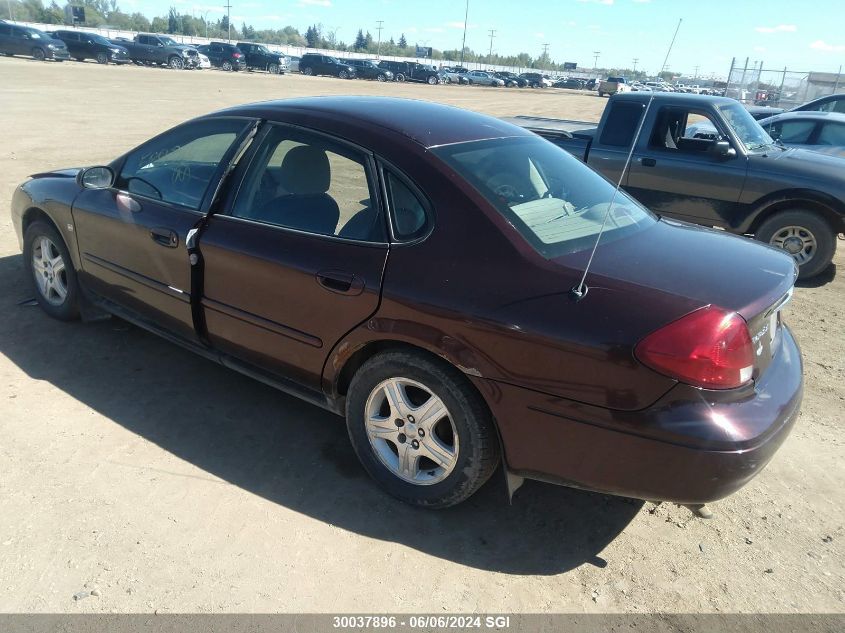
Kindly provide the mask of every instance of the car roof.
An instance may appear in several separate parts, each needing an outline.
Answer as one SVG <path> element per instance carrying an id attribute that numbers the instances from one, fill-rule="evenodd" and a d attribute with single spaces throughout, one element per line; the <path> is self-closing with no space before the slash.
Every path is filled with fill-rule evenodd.
<path id="1" fill-rule="evenodd" d="M 798 108 L 812 107 L 819 104 L 823 104 L 832 101 L 845 100 L 845 93 L 834 93 L 836 94 L 827 95 L 820 97 L 800 105 L 792 109 L 799 112 Z"/>
<path id="2" fill-rule="evenodd" d="M 760 121 L 761 125 L 764 121 L 809 120 L 827 121 L 845 123 L 845 114 L 841 113 L 833 112 L 805 111 L 790 111 L 777 114 Z"/>
<path id="3" fill-rule="evenodd" d="M 371 146 L 372 136 L 380 131 L 401 135 L 426 148 L 464 142 L 512 137 L 534 137 L 533 133 L 490 116 L 442 104 L 419 100 L 372 96 L 319 96 L 262 102 L 237 106 L 213 113 L 209 116 L 233 115 L 263 118 L 269 120 L 286 121 L 289 117 L 298 118 L 306 116 L 316 129 L 330 129 L 335 133 L 364 146 Z"/>
<path id="4" fill-rule="evenodd" d="M 690 93 L 661 93 L 665 96 L 655 96 L 656 99 L 673 101 L 693 105 L 698 105 L 704 102 L 723 104 L 739 104 L 736 100 L 726 97 L 719 97 L 702 95 Z M 626 92 L 613 94 L 613 99 L 617 101 L 621 100 L 628 101 L 647 102 L 654 93 L 650 92 Z"/>

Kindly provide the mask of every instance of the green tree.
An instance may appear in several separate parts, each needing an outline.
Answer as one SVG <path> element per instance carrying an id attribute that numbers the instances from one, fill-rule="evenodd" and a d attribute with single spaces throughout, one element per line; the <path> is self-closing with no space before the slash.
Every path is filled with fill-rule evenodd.
<path id="1" fill-rule="evenodd" d="M 406 49 L 408 45 L 407 42 L 406 38 L 404 33 L 402 33 L 399 40 L 398 45 L 400 49 Z"/>
<path id="2" fill-rule="evenodd" d="M 366 47 L 366 41 L 362 29 L 359 29 L 355 38 L 354 44 L 353 45 L 353 49 L 357 51 L 364 50 Z"/>

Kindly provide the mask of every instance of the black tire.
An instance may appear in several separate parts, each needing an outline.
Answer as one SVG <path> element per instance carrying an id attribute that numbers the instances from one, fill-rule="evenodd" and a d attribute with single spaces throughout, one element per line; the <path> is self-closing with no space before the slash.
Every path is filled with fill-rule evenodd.
<path id="1" fill-rule="evenodd" d="M 409 351 L 388 351 L 371 358 L 356 373 L 349 388 L 346 406 L 347 427 L 353 448 L 366 471 L 390 494 L 407 503 L 428 508 L 443 508 L 455 505 L 467 499 L 489 479 L 499 463 L 498 440 L 491 416 L 483 400 L 459 371 L 421 352 Z M 442 401 L 449 413 L 448 418 L 457 435 L 458 448 L 454 465 L 445 479 L 428 485 L 415 484 L 402 479 L 385 465 L 376 453 L 369 439 L 365 424 L 365 409 L 371 393 L 386 380 L 397 377 L 408 379 L 422 384 Z"/>
<path id="2" fill-rule="evenodd" d="M 176 70 L 182 70 L 184 67 L 184 62 L 182 58 L 173 54 L 168 60 L 167 64 L 171 69 Z"/>
<path id="3" fill-rule="evenodd" d="M 395 80 L 398 82 L 404 82 L 406 78 L 405 79 L 405 75 L 401 73 L 397 73 L 395 76 Z"/>
<path id="4" fill-rule="evenodd" d="M 337 76 L 341 79 L 349 79 L 349 75 L 348 71 L 344 70 L 340 70 Z"/>
<path id="5" fill-rule="evenodd" d="M 439 82 L 437 77 L 433 75 L 428 77 L 427 82 L 430 85 L 437 85 Z"/>
<path id="6" fill-rule="evenodd" d="M 815 248 L 809 252 L 810 257 L 804 263 L 800 263 L 798 256 L 793 255 L 799 265 L 799 279 L 808 279 L 821 273 L 829 266 L 835 254 L 837 237 L 835 231 L 825 219 L 817 213 L 809 210 L 799 209 L 791 209 L 778 212 L 765 220 L 760 225 L 755 233 L 755 239 L 776 246 L 775 242 L 777 237 L 789 227 L 800 227 L 815 239 Z M 804 257 L 808 254 L 802 250 Z"/>
<path id="7" fill-rule="evenodd" d="M 76 320 L 79 316 L 79 298 L 80 294 L 78 281 L 69 252 L 62 238 L 53 226 L 43 221 L 35 221 L 26 230 L 24 237 L 24 248 L 23 255 L 28 280 L 37 301 L 42 309 L 49 315 L 54 318 L 65 321 Z M 38 247 L 38 242 L 45 236 L 55 247 L 65 264 L 64 273 L 64 280 L 67 291 L 64 301 L 60 304 L 52 303 L 43 295 L 36 281 L 37 272 L 33 264 L 33 254 Z"/>
<path id="8" fill-rule="evenodd" d="M 474 83 L 472 79 L 468 79 L 467 81 L 468 85 L 474 85 Z"/>
<path id="9" fill-rule="evenodd" d="M 278 64 L 275 64 L 271 63 L 268 67 L 268 72 L 271 74 L 280 74 L 280 68 Z"/>
<path id="10" fill-rule="evenodd" d="M 306 68 L 301 69 L 301 74 L 308 76 L 313 76 L 313 69 L 310 67 L 304 67 Z"/>
<path id="11" fill-rule="evenodd" d="M 34 48 L 32 51 L 32 57 L 37 61 L 43 61 L 46 59 L 46 55 L 43 49 L 39 48 Z"/>
<path id="12" fill-rule="evenodd" d="M 383 73 L 381 73 L 377 75 L 376 79 L 380 82 L 386 82 L 387 80 L 387 78 L 385 74 Z"/>
<path id="13" fill-rule="evenodd" d="M 229 61 L 227 60 L 222 62 L 221 66 L 222 70 L 226 72 L 230 72 L 234 70 L 233 64 Z"/>
<path id="14" fill-rule="evenodd" d="M 96 62 L 103 65 L 108 64 L 109 60 L 108 56 L 107 54 L 103 52 L 99 52 L 96 56 Z"/>

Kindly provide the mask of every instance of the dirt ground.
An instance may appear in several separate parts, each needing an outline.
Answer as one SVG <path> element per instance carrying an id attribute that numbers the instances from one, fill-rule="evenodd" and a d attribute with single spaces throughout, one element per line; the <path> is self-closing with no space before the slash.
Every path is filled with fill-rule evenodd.
<path id="1" fill-rule="evenodd" d="M 36 170 L 103 163 L 169 126 L 210 110 L 241 102 L 317 94 L 381 94 L 430 99 L 497 115 L 533 114 L 597 120 L 606 100 L 588 94 L 449 86 L 403 85 L 315 78 L 110 67 L 76 63 L 53 64 L 1 58 L 0 71 L 0 612 L 609 612 L 845 612 L 845 495 L 842 439 L 845 422 L 845 247 L 836 256 L 836 268 L 815 283 L 798 288 L 786 316 L 805 354 L 806 396 L 799 424 L 766 471 L 743 490 L 715 506 L 712 520 L 693 519 L 688 509 L 602 496 L 529 481 L 508 506 L 497 480 L 461 507 L 439 513 L 412 509 L 381 493 L 356 463 L 340 419 L 202 359 L 117 320 L 89 324 L 56 322 L 25 302 L 31 297 L 7 209 L 14 187 Z"/>

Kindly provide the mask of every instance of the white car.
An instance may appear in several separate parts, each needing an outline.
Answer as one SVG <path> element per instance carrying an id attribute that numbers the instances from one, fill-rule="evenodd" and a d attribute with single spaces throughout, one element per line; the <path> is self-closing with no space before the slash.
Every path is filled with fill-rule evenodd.
<path id="1" fill-rule="evenodd" d="M 211 68 L 211 63 L 209 58 L 205 55 L 201 53 L 198 53 L 200 61 L 198 68 L 202 69 L 206 69 Z"/>

